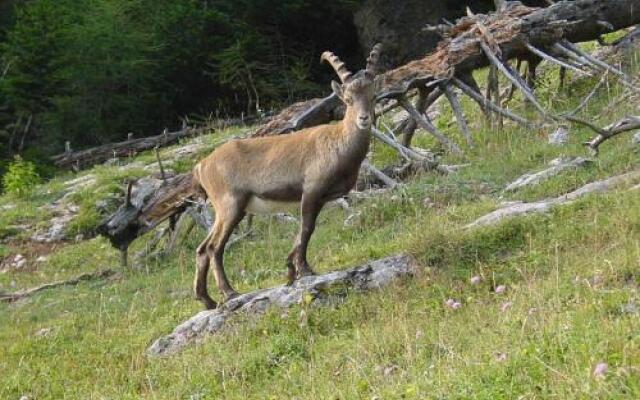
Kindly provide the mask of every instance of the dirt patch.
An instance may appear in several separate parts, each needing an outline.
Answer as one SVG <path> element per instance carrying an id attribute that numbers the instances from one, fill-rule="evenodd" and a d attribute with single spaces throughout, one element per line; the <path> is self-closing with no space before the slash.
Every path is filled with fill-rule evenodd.
<path id="1" fill-rule="evenodd" d="M 10 271 L 29 272 L 33 272 L 37 270 L 40 264 L 45 262 L 50 254 L 59 250 L 68 244 L 64 242 L 49 243 L 28 241 L 11 241 L 3 244 L 3 246 L 9 249 L 8 255 L 0 260 L 0 273 L 6 273 Z"/>

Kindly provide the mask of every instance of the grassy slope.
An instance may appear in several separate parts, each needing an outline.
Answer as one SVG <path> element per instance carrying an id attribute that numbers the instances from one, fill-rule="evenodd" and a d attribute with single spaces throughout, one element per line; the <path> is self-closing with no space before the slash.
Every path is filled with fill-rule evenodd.
<path id="1" fill-rule="evenodd" d="M 89 398 L 209 399 L 448 398 L 640 398 L 640 320 L 637 314 L 622 312 L 624 304 L 640 304 L 640 199 L 636 192 L 619 192 L 588 197 L 547 215 L 515 219 L 493 227 L 464 232 L 461 227 L 498 205 L 501 187 L 524 172 L 538 169 L 558 155 L 584 155 L 581 144 L 591 133 L 577 128 L 569 146 L 558 148 L 546 145 L 546 131 L 532 132 L 511 126 L 498 133 L 484 126 L 477 110 L 465 103 L 476 115 L 472 124 L 479 144 L 466 155 L 473 166 L 451 176 L 424 175 L 400 190 L 356 205 L 362 216 L 349 226 L 343 226 L 344 211 L 333 209 L 324 211 L 310 250 L 310 258 L 318 270 L 325 271 L 401 251 L 411 251 L 426 267 L 423 275 L 373 294 L 352 294 L 343 304 L 328 308 L 294 308 L 285 314 L 275 311 L 260 321 L 235 324 L 230 333 L 217 336 L 168 359 L 148 359 L 143 352 L 149 343 L 201 308 L 190 296 L 194 248 L 205 233 L 195 232 L 175 255 L 167 260 L 150 263 L 144 271 L 124 271 L 122 280 L 110 284 L 94 283 L 48 291 L 15 305 L 0 304 L 0 398 L 13 399 L 30 392 L 36 399 Z M 258 217 L 256 237 L 239 243 L 229 250 L 226 265 L 232 281 L 242 291 L 282 283 L 285 274 L 284 259 L 297 226 Z M 19 288 L 117 264 L 119 255 L 100 238 L 59 249 L 37 272 L 0 274 L 0 289 L 7 290 L 12 280 Z M 604 143 L 599 159 L 589 168 L 564 174 L 537 187 L 509 195 L 505 198 L 532 200 L 560 194 L 593 180 L 637 168 L 639 159 L 626 136 Z M 65 177 L 39 189 L 29 201 L 21 201 L 19 211 L 4 212 L 0 220 L 2 227 L 33 217 L 44 217 L 36 207 L 56 197 Z M 544 75 L 539 92 L 554 110 L 572 109 L 595 82 L 586 81 L 574 86 L 572 94 L 555 92 L 554 74 Z M 121 180 L 114 168 L 98 167 L 100 193 L 91 188 L 78 196 L 88 226 L 98 218 L 91 206 Z M 614 85 L 599 94 L 583 115 L 595 116 L 617 95 L 619 88 Z M 634 109 L 637 105 L 624 103 L 603 115 L 602 125 Z M 592 369 L 600 360 L 610 365 L 605 379 L 592 379 Z M 375 161 L 382 164 L 394 156 L 386 148 L 375 144 Z M 453 311 L 442 306 L 447 297 L 462 301 L 464 307 Z M 447 127 L 450 111 L 438 123 L 456 136 L 455 126 Z M 482 283 L 473 287 L 468 280 L 473 275 L 483 276 Z M 418 139 L 422 147 L 434 147 L 430 139 L 423 136 Z M 35 335 L 41 328 L 53 328 L 47 337 Z M 506 293 L 496 294 L 491 288 L 506 284 Z M 423 198 L 430 197 L 437 205 L 424 208 Z M 0 203 L 17 202 L 5 196 Z"/>

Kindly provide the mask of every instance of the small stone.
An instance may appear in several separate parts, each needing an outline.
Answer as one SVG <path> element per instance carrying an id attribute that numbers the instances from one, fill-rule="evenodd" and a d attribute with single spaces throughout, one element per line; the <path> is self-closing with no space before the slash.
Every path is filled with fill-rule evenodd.
<path id="1" fill-rule="evenodd" d="M 361 211 L 356 211 L 348 216 L 343 222 L 344 226 L 352 226 L 357 225 L 359 221 L 361 216 Z"/>
<path id="2" fill-rule="evenodd" d="M 13 288 L 15 288 L 17 285 L 16 281 L 14 280 L 13 279 L 10 283 L 10 287 Z"/>
<path id="3" fill-rule="evenodd" d="M 435 203 L 433 201 L 430 197 L 425 197 L 422 203 L 423 207 L 427 208 L 431 208 L 434 207 Z"/>
<path id="4" fill-rule="evenodd" d="M 504 293 L 506 290 L 506 286 L 504 285 L 500 285 L 495 288 L 495 293 L 500 294 Z"/>
<path id="5" fill-rule="evenodd" d="M 502 362 L 506 361 L 508 357 L 506 353 L 502 352 L 498 352 L 500 353 L 496 353 L 495 356 L 496 361 L 501 362 Z"/>
<path id="6" fill-rule="evenodd" d="M 15 263 L 15 267 L 16 269 L 20 269 L 24 267 L 26 264 L 27 260 L 23 258 L 16 262 Z"/>
<path id="7" fill-rule="evenodd" d="M 445 305 L 450 308 L 456 310 L 462 307 L 462 304 L 459 302 L 451 298 L 450 298 L 446 300 Z"/>
<path id="8" fill-rule="evenodd" d="M 75 236 L 75 241 L 76 243 L 80 242 L 84 240 L 84 236 L 83 234 L 79 234 Z"/>
<path id="9" fill-rule="evenodd" d="M 43 328 L 36 332 L 35 335 L 37 337 L 45 337 L 49 335 L 52 331 L 53 329 L 49 327 L 50 328 Z"/>
<path id="10" fill-rule="evenodd" d="M 603 362 L 599 362 L 595 367 L 593 371 L 593 376 L 598 379 L 603 378 L 608 370 L 608 366 L 607 364 Z"/>
<path id="11" fill-rule="evenodd" d="M 383 373 L 384 376 L 388 376 L 392 374 L 394 371 L 398 369 L 398 367 L 394 365 L 392 365 L 384 368 Z"/>
<path id="12" fill-rule="evenodd" d="M 632 302 L 621 305 L 621 309 L 622 313 L 636 315 L 640 314 L 640 308 L 638 304 L 639 303 Z"/>
<path id="13" fill-rule="evenodd" d="M 632 144 L 636 145 L 640 145 L 640 132 L 636 133 L 635 133 L 632 138 Z"/>
<path id="14" fill-rule="evenodd" d="M 481 283 L 482 280 L 480 276 L 474 276 L 470 278 L 470 282 L 472 285 L 476 285 L 480 283 Z"/>
<path id="15" fill-rule="evenodd" d="M 24 256 L 20 254 L 17 254 L 14 258 L 14 262 L 16 262 L 16 263 L 25 258 L 24 257 Z"/>
<path id="16" fill-rule="evenodd" d="M 41 263 L 43 263 L 47 261 L 47 257 L 43 256 L 39 256 L 36 260 L 36 262 Z"/>
<path id="17" fill-rule="evenodd" d="M 568 143 L 569 141 L 569 133 L 567 129 L 563 127 L 558 127 L 556 131 L 549 135 L 548 140 L 549 144 L 558 145 L 563 145 Z"/>

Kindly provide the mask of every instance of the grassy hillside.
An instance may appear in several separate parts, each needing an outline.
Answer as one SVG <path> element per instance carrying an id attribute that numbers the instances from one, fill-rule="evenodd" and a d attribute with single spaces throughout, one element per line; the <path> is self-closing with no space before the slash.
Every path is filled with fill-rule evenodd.
<path id="1" fill-rule="evenodd" d="M 640 155 L 626 135 L 605 143 L 597 160 L 587 168 L 564 173 L 536 187 L 507 194 L 501 193 L 505 185 L 524 173 L 543 169 L 550 160 L 562 155 L 585 155 L 581 144 L 593 134 L 585 129 L 573 128 L 569 145 L 560 147 L 548 145 L 546 136 L 555 126 L 531 132 L 507 123 L 503 131 L 491 130 L 473 104 L 466 103 L 477 144 L 464 159 L 445 157 L 447 163 L 469 162 L 471 166 L 451 175 L 423 174 L 395 191 L 356 203 L 348 213 L 360 215 L 345 225 L 345 211 L 336 208 L 323 211 L 310 248 L 310 261 L 318 271 L 328 271 L 399 252 L 411 252 L 424 267 L 422 275 L 372 294 L 351 293 L 345 301 L 328 308 L 298 306 L 286 312 L 274 311 L 258 321 L 237 321 L 227 333 L 212 337 L 170 358 L 148 358 L 144 352 L 150 343 L 202 308 L 191 296 L 195 248 L 205 233 L 195 230 L 171 258 L 150 262 L 141 270 L 122 270 L 121 280 L 51 290 L 13 304 L 0 304 L 0 399 L 14 399 L 27 394 L 36 399 L 432 399 L 640 398 L 640 197 L 636 191 L 621 190 L 606 194 L 592 195 L 543 215 L 511 219 L 493 227 L 466 230 L 462 227 L 506 200 L 535 200 L 562 194 L 595 180 L 638 168 Z M 260 216 L 254 220 L 255 235 L 228 249 L 226 267 L 232 283 L 242 291 L 284 283 L 286 270 L 284 262 L 298 225 Z M 14 290 L 106 267 L 118 268 L 118 254 L 104 239 L 96 238 L 53 248 L 46 262 L 25 271 L 10 270 L 0 276 L 0 290 Z M 154 161 L 151 153 L 133 159 L 140 167 L 99 166 L 84 174 L 94 174 L 97 182 L 71 197 L 82 209 L 71 234 L 87 232 L 99 218 L 95 202 L 120 189 L 124 177 L 146 175 L 141 166 Z M 0 197 L 0 205 L 17 205 L 0 216 L 0 236 L 16 235 L 15 225 L 30 224 L 51 217 L 38 207 L 60 197 L 71 174 L 39 187 L 29 199 Z M 570 85 L 571 91 L 557 91 L 556 70 L 543 73 L 537 91 L 548 107 L 558 112 L 575 108 L 598 80 L 585 79 Z M 602 125 L 638 111 L 638 100 L 615 103 L 623 90 L 611 80 L 582 113 Z M 462 144 L 449 109 L 443 107 L 438 125 Z M 374 162 L 384 166 L 396 155 L 377 142 L 374 146 Z M 237 129 L 204 137 L 206 153 Z M 418 147 L 438 148 L 426 134 L 417 136 Z M 14 254 L 22 245 L 13 241 L 0 249 L 0 254 Z M 598 362 L 609 366 L 602 378 L 592 375 Z M 173 168 L 187 170 L 194 160 L 180 159 Z M 463 305 L 455 310 L 444 304 L 450 297 Z M 131 253 L 144 247 L 148 237 L 137 241 Z M 470 283 L 473 276 L 482 277 L 479 284 Z M 519 105 L 518 112 L 531 112 Z"/>

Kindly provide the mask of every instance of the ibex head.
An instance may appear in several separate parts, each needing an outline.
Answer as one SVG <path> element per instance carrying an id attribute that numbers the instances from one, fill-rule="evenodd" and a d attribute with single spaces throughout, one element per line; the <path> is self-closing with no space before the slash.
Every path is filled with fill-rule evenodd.
<path id="1" fill-rule="evenodd" d="M 382 45 L 378 43 L 373 48 L 367 60 L 366 68 L 355 74 L 351 73 L 337 56 L 328 51 L 323 53 L 321 57 L 321 61 L 327 61 L 334 69 L 340 78 L 341 84 L 333 80 L 331 84 L 334 92 L 346 105 L 348 109 L 347 115 L 351 114 L 355 118 L 355 122 L 358 128 L 362 130 L 369 130 L 373 122 L 375 103 L 377 66 Z"/>

